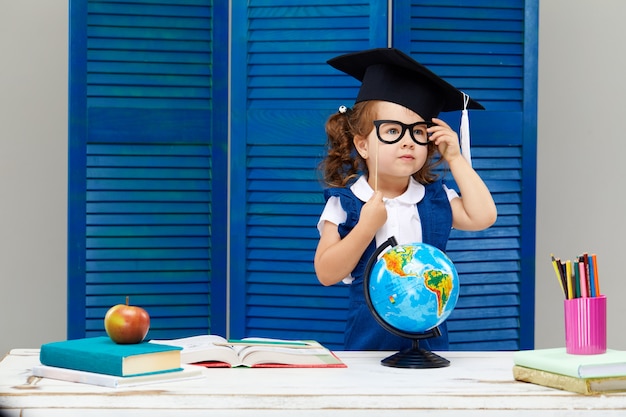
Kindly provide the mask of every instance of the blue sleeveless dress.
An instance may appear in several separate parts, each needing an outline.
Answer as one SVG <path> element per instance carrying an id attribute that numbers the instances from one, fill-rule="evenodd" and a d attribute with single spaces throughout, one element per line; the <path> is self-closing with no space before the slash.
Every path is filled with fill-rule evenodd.
<path id="1" fill-rule="evenodd" d="M 410 348 L 412 344 L 411 340 L 391 334 L 379 324 L 369 310 L 364 297 L 363 286 L 363 279 L 368 261 L 376 249 L 375 238 L 369 245 L 351 274 L 354 279 L 350 286 L 349 312 L 346 327 L 344 345 L 344 350 L 399 350 Z M 443 251 L 447 243 L 452 225 L 452 213 L 449 201 L 441 180 L 425 185 L 425 194 L 423 199 L 416 204 L 422 226 L 422 241 L 436 247 Z M 347 221 L 337 226 L 341 238 L 345 237 L 357 224 L 364 202 L 357 198 L 349 188 L 328 188 L 323 192 L 326 200 L 333 196 L 339 197 L 342 207 L 347 213 Z M 448 335 L 446 323 L 439 325 L 442 335 L 439 337 L 420 340 L 420 347 L 430 350 L 448 350 Z"/>

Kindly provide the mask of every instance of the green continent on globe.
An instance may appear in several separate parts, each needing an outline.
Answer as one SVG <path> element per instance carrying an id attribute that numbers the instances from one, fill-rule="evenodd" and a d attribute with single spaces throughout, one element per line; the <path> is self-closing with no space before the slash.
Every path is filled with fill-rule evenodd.
<path id="1" fill-rule="evenodd" d="M 401 277 L 405 277 L 412 274 L 404 272 L 404 267 L 413 257 L 414 251 L 412 247 L 407 247 L 400 251 L 395 249 L 385 253 L 382 257 L 384 260 L 388 269 L 388 270 Z"/>
<path id="2" fill-rule="evenodd" d="M 424 272 L 424 286 L 437 295 L 438 315 L 440 317 L 449 299 L 454 284 L 452 277 L 448 274 L 446 274 L 442 271 L 433 269 Z"/>
<path id="3" fill-rule="evenodd" d="M 425 287 L 436 295 L 437 301 L 437 317 L 441 316 L 448 301 L 454 285 L 452 276 L 440 270 L 432 269 L 423 273 Z M 400 277 L 404 277 L 415 276 L 414 273 L 405 270 L 405 266 L 410 263 L 414 255 L 414 249 L 411 247 L 403 247 L 402 250 L 390 250 L 382 256 L 386 265 L 388 270 Z"/>

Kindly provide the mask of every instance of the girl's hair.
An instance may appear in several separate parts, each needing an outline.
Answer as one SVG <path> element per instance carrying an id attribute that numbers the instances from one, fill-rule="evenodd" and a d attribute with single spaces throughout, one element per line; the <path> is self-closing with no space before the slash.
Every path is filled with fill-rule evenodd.
<path id="1" fill-rule="evenodd" d="M 369 174 L 365 161 L 355 149 L 353 141 L 355 136 L 367 136 L 374 127 L 373 122 L 376 118 L 376 106 L 379 101 L 364 101 L 355 104 L 352 109 L 348 109 L 343 113 L 339 112 L 331 115 L 327 121 L 325 128 L 327 136 L 327 142 L 326 146 L 327 154 L 319 167 L 323 177 L 323 182 L 330 187 L 344 187 L 357 179 L 360 174 L 368 176 Z M 413 178 L 423 184 L 431 183 L 437 179 L 437 175 L 432 170 L 440 161 L 434 162 L 433 159 L 436 149 L 434 145 L 428 145 L 428 152 L 425 164 L 419 171 L 413 174 Z"/>

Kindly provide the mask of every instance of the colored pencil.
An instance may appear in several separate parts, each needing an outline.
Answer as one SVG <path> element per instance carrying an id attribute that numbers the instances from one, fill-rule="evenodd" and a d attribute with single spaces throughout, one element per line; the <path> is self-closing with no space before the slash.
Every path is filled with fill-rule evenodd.
<path id="1" fill-rule="evenodd" d="M 587 296 L 591 297 L 592 296 L 591 285 L 592 282 L 590 273 L 589 258 L 588 253 L 584 252 L 582 256 L 583 262 L 584 263 L 585 279 L 584 281 L 586 286 L 586 290 Z"/>
<path id="2" fill-rule="evenodd" d="M 588 297 L 589 295 L 587 291 L 587 281 L 584 262 L 581 258 L 579 258 L 578 265 L 579 269 L 580 291 L 580 296 L 584 298 Z"/>
<path id="3" fill-rule="evenodd" d="M 598 269 L 598 265 L 597 261 L 596 254 L 592 254 L 592 258 L 594 269 L 594 279 L 595 291 L 597 296 L 601 295 L 599 282 Z"/>
<path id="4" fill-rule="evenodd" d="M 570 260 L 566 260 L 566 274 L 568 293 L 568 299 L 573 299 L 574 297 L 574 287 L 572 281 L 572 264 Z"/>
<path id="5" fill-rule="evenodd" d="M 579 268 L 578 261 L 574 261 L 573 264 L 574 279 L 575 287 L 574 298 L 579 298 L 581 295 L 580 285 Z"/>
<path id="6" fill-rule="evenodd" d="M 596 291 L 595 277 L 594 264 L 595 263 L 592 256 L 591 256 L 589 257 L 588 258 L 588 274 L 590 286 L 590 295 L 591 297 L 595 297 L 599 295 Z"/>
<path id="7" fill-rule="evenodd" d="M 564 285 L 564 279 L 560 261 L 555 258 L 551 254 L 551 258 L 554 271 L 561 288 L 561 289 L 567 299 L 567 295 L 566 288 Z"/>

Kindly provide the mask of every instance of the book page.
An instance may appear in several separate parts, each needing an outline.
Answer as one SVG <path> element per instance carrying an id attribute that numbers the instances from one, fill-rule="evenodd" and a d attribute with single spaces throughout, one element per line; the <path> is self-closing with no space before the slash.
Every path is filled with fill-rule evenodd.
<path id="1" fill-rule="evenodd" d="M 253 366 L 261 364 L 269 364 L 273 363 L 277 364 L 296 365 L 318 365 L 333 364 L 337 362 L 336 357 L 330 353 L 330 351 L 317 342 L 313 341 L 304 341 L 258 338 L 246 338 L 241 341 L 246 342 L 253 343 L 249 346 L 234 346 L 237 351 L 244 366 Z M 254 342 L 260 342 L 258 345 Z"/>
<path id="2" fill-rule="evenodd" d="M 150 343 L 164 344 L 177 346 L 181 346 L 183 349 L 181 352 L 181 362 L 186 364 L 211 361 L 228 363 L 231 366 L 236 366 L 240 363 L 236 350 L 229 346 L 226 346 L 227 340 L 221 336 L 215 335 L 199 335 L 190 337 L 177 339 L 165 340 L 151 340 Z"/>

